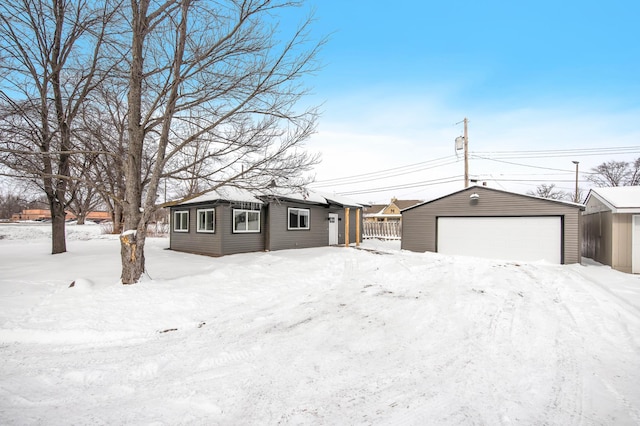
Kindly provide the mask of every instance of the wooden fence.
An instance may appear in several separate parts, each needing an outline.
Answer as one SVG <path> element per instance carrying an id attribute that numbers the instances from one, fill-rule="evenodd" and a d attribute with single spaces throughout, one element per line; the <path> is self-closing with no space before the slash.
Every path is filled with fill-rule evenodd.
<path id="1" fill-rule="evenodd" d="M 363 239 L 369 239 L 397 240 L 401 239 L 401 222 L 392 221 L 388 222 L 363 222 Z"/>

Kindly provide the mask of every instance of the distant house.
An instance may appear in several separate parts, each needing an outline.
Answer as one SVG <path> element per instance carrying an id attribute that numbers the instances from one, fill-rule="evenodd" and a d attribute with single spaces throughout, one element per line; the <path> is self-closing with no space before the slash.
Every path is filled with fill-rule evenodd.
<path id="1" fill-rule="evenodd" d="M 388 204 L 376 204 L 364 207 L 364 222 L 378 222 L 401 221 L 402 216 L 401 213 L 402 210 L 423 202 L 422 200 L 399 200 L 393 197 Z"/>
<path id="2" fill-rule="evenodd" d="M 19 213 L 11 215 L 11 221 L 36 221 L 51 220 L 51 212 L 47 209 L 26 209 Z M 93 211 L 88 213 L 85 218 L 86 220 L 99 221 L 111 220 L 111 216 L 108 212 L 100 211 Z M 70 212 L 66 212 L 65 220 L 72 220 L 76 219 L 76 216 Z"/>
<path id="3" fill-rule="evenodd" d="M 579 204 L 547 199 L 489 188 L 484 186 L 473 186 L 439 198 L 403 210 L 401 249 L 422 252 L 427 251 L 453 255 L 464 255 L 497 259 L 527 261 L 544 260 L 553 263 L 579 263 L 581 259 L 580 246 L 580 230 L 583 206 Z"/>
<path id="4" fill-rule="evenodd" d="M 171 207 L 170 249 L 180 251 L 215 256 L 221 256 L 235 253 L 316 247 L 360 242 L 362 237 L 362 206 L 345 198 L 308 191 L 296 192 L 277 190 L 256 193 L 229 187 L 223 187 L 184 203 Z"/>
<path id="5" fill-rule="evenodd" d="M 591 189 L 585 202 L 585 210 L 583 214 L 583 256 L 590 258 L 620 271 L 630 273 L 640 273 L 640 186 L 629 186 L 625 187 L 616 187 Z"/>

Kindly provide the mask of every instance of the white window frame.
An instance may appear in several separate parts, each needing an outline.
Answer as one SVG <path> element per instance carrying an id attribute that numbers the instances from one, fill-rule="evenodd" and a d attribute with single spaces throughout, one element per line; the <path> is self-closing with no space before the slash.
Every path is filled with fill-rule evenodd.
<path id="1" fill-rule="evenodd" d="M 174 232 L 181 232 L 185 233 L 189 232 L 189 210 L 177 210 L 175 211 L 174 212 L 174 221 L 173 226 Z M 177 218 L 179 217 L 178 216 L 186 215 L 186 228 L 183 229 L 181 226 L 182 224 L 182 220 Z"/>
<path id="2" fill-rule="evenodd" d="M 232 223 L 233 233 L 260 233 L 261 225 L 261 210 L 237 209 L 233 209 L 233 221 Z M 248 220 L 244 222 L 245 226 L 245 229 L 238 229 L 236 225 L 236 215 L 243 213 L 247 215 L 252 214 L 257 214 L 257 218 L 258 228 L 257 230 L 253 229 L 248 229 L 249 222 Z"/>
<path id="3" fill-rule="evenodd" d="M 208 208 L 204 209 L 197 209 L 197 233 L 215 233 L 215 208 Z M 207 213 L 212 213 L 211 222 L 211 229 L 207 229 Z M 204 224 L 202 220 L 204 216 Z"/>
<path id="4" fill-rule="evenodd" d="M 310 209 L 300 208 L 289 207 L 287 210 L 287 220 L 288 230 L 310 230 Z M 296 210 L 299 213 L 295 216 L 298 218 L 298 223 L 292 226 L 291 219 L 291 211 Z M 300 226 L 300 216 L 306 216 L 307 222 L 305 227 Z M 307 213 L 301 215 L 300 212 Z"/>

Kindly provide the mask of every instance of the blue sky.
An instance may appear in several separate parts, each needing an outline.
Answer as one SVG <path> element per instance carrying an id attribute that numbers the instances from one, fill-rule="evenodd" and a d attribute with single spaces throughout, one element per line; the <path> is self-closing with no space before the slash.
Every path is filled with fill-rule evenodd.
<path id="1" fill-rule="evenodd" d="M 566 191 L 574 187 L 575 169 L 572 160 L 580 161 L 580 170 L 585 172 L 607 160 L 627 161 L 640 157 L 640 50 L 640 1 L 461 1 L 364 1 L 308 0 L 305 10 L 315 9 L 315 35 L 330 34 L 330 39 L 319 57 L 326 66 L 309 80 L 314 90 L 313 101 L 324 103 L 318 133 L 309 141 L 309 150 L 322 153 L 323 161 L 316 169 L 317 189 L 333 192 L 362 192 L 351 196 L 362 201 L 384 201 L 391 197 L 428 199 L 463 187 L 462 180 L 437 185 L 433 181 L 463 174 L 462 154 L 454 152 L 454 139 L 462 133 L 461 119 L 469 117 L 469 152 L 481 153 L 470 159 L 470 174 L 491 186 L 523 193 L 534 189 L 540 182 L 554 183 Z M 364 174 L 365 181 L 350 185 L 328 180 Z M 379 180 L 376 171 L 397 168 L 400 175 Z M 427 169 L 408 173 L 404 166 L 423 162 Z M 538 159 L 521 151 L 543 151 Z M 588 189 L 589 185 L 580 174 L 580 186 Z M 628 147 L 622 150 L 598 150 L 613 147 Z M 446 164 L 433 168 L 441 157 Z M 491 157 L 488 152 L 508 152 Z"/>

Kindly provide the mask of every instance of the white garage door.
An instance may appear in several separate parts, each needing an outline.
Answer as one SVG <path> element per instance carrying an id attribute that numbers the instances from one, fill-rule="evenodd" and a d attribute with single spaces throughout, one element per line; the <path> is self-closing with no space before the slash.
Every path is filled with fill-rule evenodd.
<path id="1" fill-rule="evenodd" d="M 475 256 L 487 258 L 511 260 L 532 261 L 543 260 L 554 263 L 561 263 L 562 226 L 560 217 L 461 217 L 451 218 L 445 217 L 437 219 L 437 252 L 445 254 Z"/>

